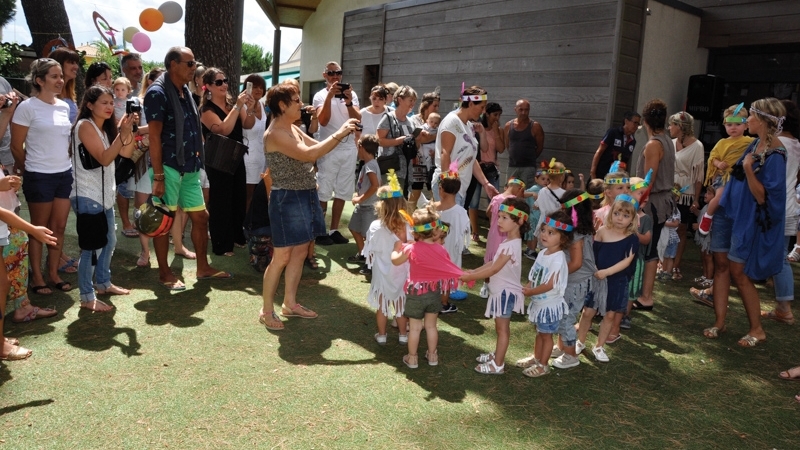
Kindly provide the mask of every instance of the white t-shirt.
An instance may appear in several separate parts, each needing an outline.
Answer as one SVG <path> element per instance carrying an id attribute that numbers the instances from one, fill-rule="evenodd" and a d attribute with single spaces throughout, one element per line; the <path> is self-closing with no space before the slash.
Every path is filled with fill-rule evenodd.
<path id="1" fill-rule="evenodd" d="M 19 104 L 12 119 L 13 124 L 29 127 L 25 142 L 26 157 L 25 162 L 25 170 L 40 173 L 60 173 L 70 170 L 72 165 L 68 154 L 71 125 L 69 118 L 69 105 L 58 98 L 53 105 L 43 102 L 35 96 Z"/>
<path id="2" fill-rule="evenodd" d="M 115 187 L 116 189 L 115 176 L 115 162 L 113 161 L 105 167 L 89 170 L 84 169 L 77 152 L 80 142 L 78 130 L 85 123 L 90 124 L 99 135 L 106 149 L 111 146 L 105 133 L 100 130 L 90 119 L 83 119 L 78 122 L 74 136 L 75 153 L 74 158 L 75 162 L 73 174 L 73 183 L 71 197 L 85 197 L 102 204 L 104 209 L 111 209 L 114 205 L 116 200 Z"/>
<path id="3" fill-rule="evenodd" d="M 375 114 L 369 112 L 368 108 L 364 108 L 360 110 L 361 116 L 361 123 L 363 127 L 361 133 L 362 137 L 365 134 L 370 134 L 377 135 L 378 125 L 385 113 Z M 381 155 L 383 151 L 382 147 L 379 147 L 378 151 L 378 155 Z M 385 110 L 388 112 L 388 109 Z"/>
<path id="4" fill-rule="evenodd" d="M 528 313 L 530 322 L 558 322 L 568 309 L 564 296 L 568 280 L 568 270 L 566 258 L 563 251 L 557 251 L 550 254 L 543 250 L 537 257 L 535 262 L 530 271 L 528 278 L 534 288 L 553 279 L 553 288 L 549 291 L 531 297 Z"/>
<path id="5" fill-rule="evenodd" d="M 471 227 L 468 215 L 465 209 L 460 205 L 457 204 L 450 208 L 445 210 L 439 210 L 440 220 L 449 224 L 450 229 L 444 241 L 444 245 L 449 255 L 452 262 L 459 267 L 462 267 L 462 258 L 463 250 L 468 244 L 471 234 Z"/>
<path id="6" fill-rule="evenodd" d="M 498 248 L 493 260 L 504 254 L 511 257 L 509 261 L 501 268 L 499 272 L 489 278 L 488 286 L 490 295 L 487 304 L 485 316 L 490 317 L 494 311 L 494 317 L 497 317 L 497 313 L 501 311 L 502 294 L 505 292 L 507 295 L 512 294 L 516 297 L 513 311 L 519 313 L 524 313 L 525 302 L 520 281 L 522 265 L 521 250 L 521 239 L 506 240 L 499 244 Z"/>
<path id="7" fill-rule="evenodd" d="M 345 105 L 347 100 L 334 97 L 331 100 L 331 115 L 328 124 L 323 127 L 320 123 L 319 130 L 319 140 L 321 141 L 327 138 L 337 131 L 349 118 L 348 109 Z M 313 101 L 313 107 L 319 112 L 325 103 L 329 89 L 325 88 L 315 94 Z M 335 151 L 339 149 L 346 148 L 356 149 L 355 138 L 344 140 L 344 142 L 337 145 Z M 352 102 L 355 109 L 358 110 L 360 105 L 357 96 L 354 91 L 352 94 Z"/>
<path id="8" fill-rule="evenodd" d="M 458 169 L 461 186 L 459 193 L 462 198 L 466 198 L 466 192 L 472 179 L 472 172 L 478 149 L 478 144 L 472 124 L 469 122 L 463 123 L 457 115 L 457 110 L 450 113 L 442 120 L 438 129 L 435 151 L 435 163 L 436 167 L 433 177 L 437 181 L 442 171 L 448 171 L 448 168 L 441 168 L 442 140 L 442 133 L 446 132 L 454 135 L 456 139 L 453 147 L 450 153 L 450 162 L 458 162 Z"/>
<path id="9" fill-rule="evenodd" d="M 547 216 L 560 209 L 561 209 L 561 204 L 559 200 L 566 190 L 559 188 L 552 190 L 548 187 L 540 189 L 538 198 L 534 204 L 538 207 L 540 212 L 539 216 L 539 220 L 534 230 L 534 236 L 538 237 L 541 225 L 545 220 L 546 216 Z"/>
<path id="10" fill-rule="evenodd" d="M 787 152 L 786 167 L 786 200 L 785 223 L 785 236 L 791 236 L 795 234 L 797 229 L 798 217 L 800 214 L 800 206 L 795 199 L 794 192 L 798 171 L 800 167 L 800 142 L 796 139 L 781 136 L 779 138 Z"/>

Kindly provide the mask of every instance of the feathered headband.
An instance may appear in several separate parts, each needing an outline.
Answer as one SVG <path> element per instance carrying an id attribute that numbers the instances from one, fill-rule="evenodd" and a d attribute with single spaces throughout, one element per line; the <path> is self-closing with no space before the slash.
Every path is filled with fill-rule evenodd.
<path id="1" fill-rule="evenodd" d="M 676 196 L 677 197 L 679 197 L 684 193 L 690 188 L 690 184 L 679 189 L 675 187 L 674 186 L 671 190 L 672 194 Z"/>
<path id="2" fill-rule="evenodd" d="M 630 186 L 630 190 L 633 191 L 646 188 L 648 187 L 651 181 L 653 169 L 650 169 L 645 177 L 643 181 L 634 184 Z"/>
<path id="3" fill-rule="evenodd" d="M 625 163 L 619 159 L 613 162 L 608 172 L 608 173 L 623 172 L 625 172 L 627 167 Z M 622 155 L 620 153 L 619 157 L 620 159 Z"/>
<path id="4" fill-rule="evenodd" d="M 738 116 L 738 114 L 745 104 L 742 102 L 735 108 L 731 116 L 725 117 L 725 123 L 746 123 L 747 117 Z"/>
<path id="5" fill-rule="evenodd" d="M 528 217 L 528 213 L 527 213 L 522 210 L 518 209 L 511 205 L 500 204 L 499 209 L 500 212 L 504 212 L 508 214 L 513 216 L 520 217 L 527 221 Z"/>
<path id="6" fill-rule="evenodd" d="M 440 180 L 451 179 L 459 179 L 458 163 L 454 161 L 450 163 L 449 170 L 445 172 L 443 171 L 440 175 Z"/>
<path id="7" fill-rule="evenodd" d="M 397 176 L 395 173 L 394 169 L 389 169 L 387 176 L 388 181 L 388 185 L 390 189 L 388 192 L 383 192 L 379 194 L 379 198 L 383 199 L 394 198 L 403 198 L 403 193 L 402 188 L 399 183 Z"/>
<path id="8" fill-rule="evenodd" d="M 567 170 L 565 169 L 554 169 L 554 167 L 556 163 L 556 159 L 554 156 L 550 161 L 548 170 L 547 171 L 548 174 L 563 174 L 567 172 Z"/>

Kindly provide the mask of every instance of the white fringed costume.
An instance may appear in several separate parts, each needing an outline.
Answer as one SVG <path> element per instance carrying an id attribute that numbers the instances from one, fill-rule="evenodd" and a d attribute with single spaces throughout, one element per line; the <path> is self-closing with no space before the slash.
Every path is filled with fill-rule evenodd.
<path id="1" fill-rule="evenodd" d="M 371 224 L 367 234 L 364 248 L 362 253 L 366 258 L 366 263 L 372 270 L 372 276 L 368 298 L 368 305 L 376 309 L 380 308 L 385 317 L 390 315 L 390 305 L 396 315 L 403 315 L 405 297 L 404 286 L 409 274 L 409 266 L 408 261 L 396 267 L 391 260 L 391 256 L 395 243 L 400 240 L 392 231 L 385 227 L 380 220 L 375 220 Z M 407 227 L 408 240 L 412 239 L 410 227 Z"/>
<path id="2" fill-rule="evenodd" d="M 534 287 L 547 283 L 555 276 L 553 287 L 550 291 L 531 297 L 528 313 L 530 322 L 534 323 L 541 322 L 558 322 L 568 311 L 568 306 L 565 300 L 564 295 L 568 281 L 568 270 L 566 258 L 563 251 L 557 251 L 550 254 L 543 250 L 538 255 L 534 264 L 529 273 L 529 279 Z"/>
<path id="3" fill-rule="evenodd" d="M 521 239 L 506 240 L 499 245 L 494 257 L 495 261 L 501 255 L 511 255 L 510 260 L 501 268 L 499 272 L 490 277 L 488 286 L 490 294 L 487 303 L 485 314 L 486 318 L 497 317 L 498 313 L 502 313 L 502 295 L 505 291 L 507 300 L 511 294 L 515 296 L 515 303 L 512 311 L 519 313 L 524 313 L 525 304 L 525 298 L 522 292 L 522 286 L 520 282 L 521 274 Z"/>

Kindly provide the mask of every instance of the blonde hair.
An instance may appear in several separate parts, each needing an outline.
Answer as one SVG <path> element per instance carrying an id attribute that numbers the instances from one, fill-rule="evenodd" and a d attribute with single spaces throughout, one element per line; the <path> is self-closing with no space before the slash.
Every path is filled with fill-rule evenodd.
<path id="1" fill-rule="evenodd" d="M 587 185 L 587 193 L 592 195 L 596 195 L 604 193 L 604 180 L 596 178 L 589 181 Z M 591 201 L 593 210 L 599 209 L 602 205 L 604 201 L 604 197 L 603 199 L 592 199 Z"/>
<path id="2" fill-rule="evenodd" d="M 622 210 L 621 211 L 629 213 L 632 218 L 631 223 L 626 227 L 625 232 L 626 236 L 634 233 L 638 228 L 638 215 L 633 204 L 627 201 L 620 200 L 618 201 L 614 201 L 605 218 L 603 226 L 610 229 L 614 212 Z"/>
<path id="3" fill-rule="evenodd" d="M 677 125 L 681 128 L 682 136 L 681 143 L 683 138 L 688 137 L 694 137 L 694 131 L 693 124 L 694 120 L 693 116 L 688 113 L 683 111 L 677 113 L 670 116 L 668 121 L 670 125 L 671 124 Z"/>
<path id="4" fill-rule="evenodd" d="M 733 113 L 739 105 L 738 104 L 734 104 L 727 108 L 723 113 L 723 119 L 734 115 Z M 742 107 L 737 113 L 736 115 L 742 117 L 746 119 L 747 118 L 749 114 L 747 108 Z"/>
<path id="5" fill-rule="evenodd" d="M 629 178 L 629 175 L 625 172 L 614 172 L 607 174 L 603 180 L 603 193 L 606 194 L 603 199 L 601 205 L 603 206 L 607 206 L 611 200 L 609 199 L 606 191 L 615 184 L 608 183 L 604 180 L 611 179 L 618 179 Z M 630 182 L 627 184 L 630 185 Z"/>
<path id="6" fill-rule="evenodd" d="M 751 105 L 751 108 L 754 108 L 764 113 L 780 118 L 786 116 L 786 110 L 784 106 L 778 99 L 772 97 L 768 97 L 754 101 Z M 767 126 L 766 140 L 767 144 L 767 149 L 771 148 L 773 140 L 778 131 L 778 124 L 774 118 L 768 117 L 757 112 L 753 114 Z"/>
<path id="7" fill-rule="evenodd" d="M 436 221 L 440 216 L 432 205 L 428 207 L 415 210 L 412 216 L 415 225 L 420 225 L 430 223 Z M 422 232 L 413 231 L 414 239 L 417 241 L 433 237 L 435 229 L 433 229 Z"/>
<path id="8" fill-rule="evenodd" d="M 406 200 L 402 197 L 391 197 L 389 198 L 381 198 L 376 202 L 375 207 L 376 214 L 381 223 L 391 231 L 396 234 L 405 235 L 405 227 L 407 223 L 399 211 L 405 210 Z M 378 196 L 391 192 L 391 188 L 387 185 L 382 185 L 377 192 Z"/>
<path id="9" fill-rule="evenodd" d="M 565 173 L 555 174 L 547 173 L 551 184 L 555 183 L 556 184 L 561 185 L 564 179 Z M 565 170 L 564 164 L 560 162 L 556 162 L 549 168 L 555 170 Z"/>
<path id="10" fill-rule="evenodd" d="M 126 86 L 129 92 L 132 91 L 132 86 L 129 79 L 125 77 L 119 77 L 114 80 L 114 81 L 112 85 L 112 88 L 116 88 L 117 85 L 122 84 Z"/>

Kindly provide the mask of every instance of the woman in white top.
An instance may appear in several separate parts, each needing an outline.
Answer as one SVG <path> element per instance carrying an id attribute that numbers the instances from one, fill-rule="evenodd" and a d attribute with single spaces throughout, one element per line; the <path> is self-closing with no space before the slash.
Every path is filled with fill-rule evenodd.
<path id="1" fill-rule="evenodd" d="M 81 307 L 95 311 L 110 311 L 113 307 L 97 299 L 95 294 L 127 295 L 130 291 L 111 284 L 111 275 L 110 264 L 116 242 L 114 209 L 116 184 L 115 179 L 115 158 L 119 155 L 130 158 L 134 149 L 134 135 L 132 129 L 134 115 L 125 115 L 120 122 L 119 135 L 114 117 L 114 98 L 111 90 L 105 86 L 95 85 L 86 90 L 72 134 L 73 142 L 70 151 L 74 164 L 74 177 L 72 206 L 77 214 L 84 213 L 93 214 L 104 212 L 108 224 L 107 241 L 93 265 L 92 251 L 82 249 L 78 272 Z M 100 167 L 89 170 L 85 169 L 77 154 L 81 145 L 99 163 Z M 93 274 L 96 281 L 97 293 L 93 284 Z"/>
<path id="2" fill-rule="evenodd" d="M 386 106 L 388 91 L 383 85 L 375 85 L 370 92 L 370 106 L 361 109 L 361 123 L 363 127 L 360 134 L 377 134 L 377 129 L 380 122 L 383 117 L 389 110 Z M 381 149 L 379 146 L 379 154 L 381 154 Z"/>
<path id="3" fill-rule="evenodd" d="M 668 121 L 668 129 L 676 150 L 674 182 L 681 186 L 682 192 L 678 201 L 678 207 L 681 217 L 681 222 L 677 231 L 680 239 L 674 261 L 672 279 L 677 280 L 682 279 L 680 264 L 687 240 L 686 236 L 688 225 L 698 222 L 696 216 L 699 212 L 699 200 L 704 178 L 704 148 L 702 142 L 695 138 L 693 126 L 694 118 L 688 113 L 682 111 L 671 116 Z"/>
<path id="4" fill-rule="evenodd" d="M 248 82 L 252 82 L 252 91 L 251 96 L 254 101 L 254 105 L 252 109 L 247 111 L 247 116 L 255 116 L 255 123 L 251 128 L 243 130 L 244 144 L 248 146 L 248 153 L 245 154 L 244 159 L 246 174 L 246 210 L 249 210 L 250 205 L 256 185 L 261 181 L 262 175 L 266 170 L 266 160 L 263 143 L 263 136 L 266 130 L 267 117 L 263 103 L 261 101 L 266 91 L 266 84 L 263 78 L 256 74 L 252 74 L 244 79 L 245 90 Z"/>
<path id="5" fill-rule="evenodd" d="M 63 238 L 70 206 L 69 199 L 72 186 L 72 164 L 68 153 L 71 124 L 69 117 L 69 106 L 58 98 L 65 83 L 61 66 L 57 61 L 49 58 L 41 58 L 31 63 L 31 72 L 27 78 L 32 87 L 32 97 L 19 104 L 12 120 L 11 135 L 11 150 L 15 160 L 15 175 L 23 175 L 23 191 L 30 210 L 31 224 L 38 226 L 44 226 L 53 231 L 58 243 L 48 247 L 47 270 L 50 280 L 56 289 L 68 291 L 72 288 L 71 284 L 61 279 L 58 270 L 63 243 Z M 51 289 L 47 286 L 41 268 L 43 249 L 41 242 L 30 240 L 30 290 L 38 294 L 52 294 Z"/>

